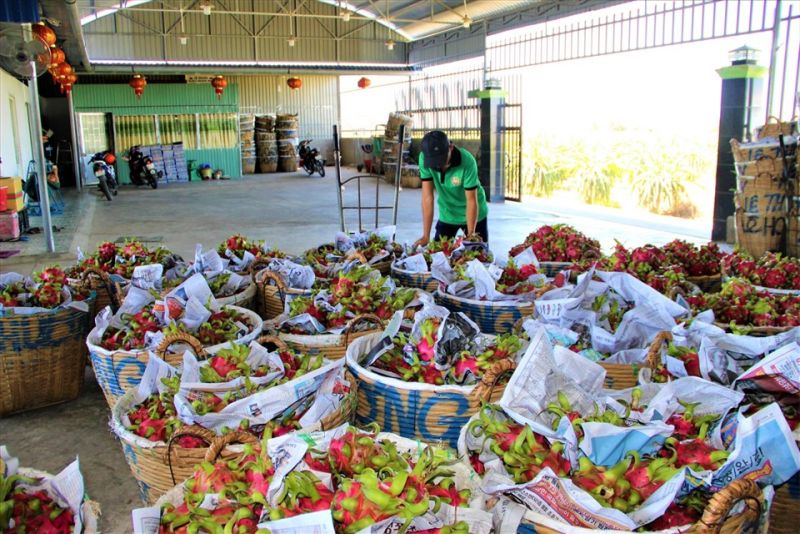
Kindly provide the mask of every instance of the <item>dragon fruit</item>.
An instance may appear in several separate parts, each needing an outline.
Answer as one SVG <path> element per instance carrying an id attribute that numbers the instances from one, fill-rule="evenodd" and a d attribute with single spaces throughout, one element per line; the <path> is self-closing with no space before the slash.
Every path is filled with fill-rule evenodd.
<path id="1" fill-rule="evenodd" d="M 677 467 L 688 466 L 695 470 L 716 470 L 726 461 L 730 453 L 728 451 L 715 449 L 706 443 L 703 439 L 697 438 L 684 441 L 680 441 L 674 438 L 668 438 L 665 442 L 664 447 L 661 451 L 661 456 L 670 458 L 670 461 Z"/>
<path id="2" fill-rule="evenodd" d="M 531 246 L 538 260 L 548 262 L 576 262 L 582 259 L 587 253 L 596 257 L 600 257 L 600 245 L 597 240 L 589 238 L 574 228 L 564 224 L 545 225 L 532 232 L 525 238 L 524 242 L 511 248 L 509 252 L 509 257 L 515 256 Z"/>

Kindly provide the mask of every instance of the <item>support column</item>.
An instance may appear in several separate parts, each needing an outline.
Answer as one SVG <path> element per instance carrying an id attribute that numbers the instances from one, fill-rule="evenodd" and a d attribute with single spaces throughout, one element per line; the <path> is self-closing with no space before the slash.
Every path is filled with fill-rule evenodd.
<path id="1" fill-rule="evenodd" d="M 730 145 L 730 139 L 744 140 L 748 139 L 754 127 L 762 125 L 764 115 L 763 80 L 767 73 L 767 67 L 756 65 L 755 54 L 757 50 L 744 46 L 731 52 L 732 65 L 716 70 L 722 79 L 722 83 L 715 190 L 713 223 L 711 239 L 715 241 L 725 241 L 727 234 L 727 220 L 734 215 L 734 191 L 736 187 L 736 175 L 733 155 Z"/>
<path id="2" fill-rule="evenodd" d="M 503 110 L 507 93 L 499 88 L 499 84 L 494 84 L 487 82 L 487 87 L 482 90 L 476 90 L 468 93 L 468 97 L 480 98 L 481 125 L 480 130 L 480 155 L 478 169 L 479 179 L 486 192 L 487 201 L 495 203 L 501 203 L 505 201 L 505 175 L 503 136 Z"/>

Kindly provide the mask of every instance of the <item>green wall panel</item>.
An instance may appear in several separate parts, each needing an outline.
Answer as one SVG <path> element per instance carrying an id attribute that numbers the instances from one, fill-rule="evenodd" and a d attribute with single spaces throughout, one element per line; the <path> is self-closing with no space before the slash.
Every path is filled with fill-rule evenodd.
<path id="1" fill-rule="evenodd" d="M 194 160 L 196 167 L 204 163 L 208 163 L 215 169 L 223 169 L 226 176 L 235 177 L 241 177 L 241 161 L 239 148 L 230 148 L 226 149 L 209 149 L 185 150 L 185 157 L 187 161 Z M 116 169 L 118 178 L 122 184 L 131 184 L 128 163 L 122 158 L 127 153 L 116 153 L 117 160 Z M 194 171 L 190 177 L 190 181 L 200 181 L 198 175 Z M 162 184 L 167 187 L 173 184 Z"/>
<path id="2" fill-rule="evenodd" d="M 77 84 L 72 91 L 75 112 L 103 112 L 121 115 L 172 114 L 197 113 L 239 113 L 239 99 L 238 86 L 234 83 L 229 83 L 221 98 L 217 98 L 213 88 L 210 84 L 153 84 L 146 87 L 141 98 L 137 99 L 129 86 L 118 84 Z"/>

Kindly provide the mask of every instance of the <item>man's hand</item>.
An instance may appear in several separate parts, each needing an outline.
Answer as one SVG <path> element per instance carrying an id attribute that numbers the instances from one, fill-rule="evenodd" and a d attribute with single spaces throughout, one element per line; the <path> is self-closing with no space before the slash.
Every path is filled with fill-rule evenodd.
<path id="1" fill-rule="evenodd" d="M 425 246 L 429 243 L 429 237 L 425 236 L 424 236 L 414 242 L 414 247 L 420 246 L 424 247 Z"/>

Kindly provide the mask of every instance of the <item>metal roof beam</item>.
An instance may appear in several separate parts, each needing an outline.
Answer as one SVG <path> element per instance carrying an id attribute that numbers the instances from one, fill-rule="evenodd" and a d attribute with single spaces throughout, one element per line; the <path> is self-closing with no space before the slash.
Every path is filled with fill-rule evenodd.
<path id="1" fill-rule="evenodd" d="M 236 23 L 250 36 L 254 36 L 253 31 L 243 24 L 237 15 L 229 14 L 227 10 L 227 6 L 224 4 L 223 0 L 216 0 L 226 11 L 221 14 L 230 15 Z"/>
<path id="2" fill-rule="evenodd" d="M 323 22 L 323 19 L 322 19 L 315 17 L 316 19 L 317 24 L 323 28 L 328 35 L 330 35 L 333 39 L 338 41 L 339 38 L 336 33 L 332 32 Z M 309 6 L 303 6 L 306 11 L 313 14 L 309 8 L 307 7 Z"/>
<path id="3" fill-rule="evenodd" d="M 169 34 L 180 22 L 182 20 L 183 14 L 182 12 L 183 10 L 179 8 L 179 11 L 181 11 L 179 18 L 167 28 L 165 30 L 165 34 Z M 191 9 L 195 5 L 197 4 L 199 0 L 193 0 L 189 6 L 188 5 L 187 9 Z"/>
<path id="4" fill-rule="evenodd" d="M 164 35 L 163 31 L 159 29 L 154 28 L 149 25 L 135 19 L 121 10 L 114 15 L 119 16 L 131 21 L 133 23 L 146 29 L 150 32 L 159 35 Z"/>
<path id="5" fill-rule="evenodd" d="M 269 19 L 264 23 L 260 29 L 255 32 L 255 36 L 261 35 L 266 29 L 276 18 L 281 13 L 277 13 L 271 15 Z M 278 4 L 280 11 L 287 12 L 286 5 L 283 0 L 276 0 Z M 291 0 L 286 0 L 287 4 Z"/>

